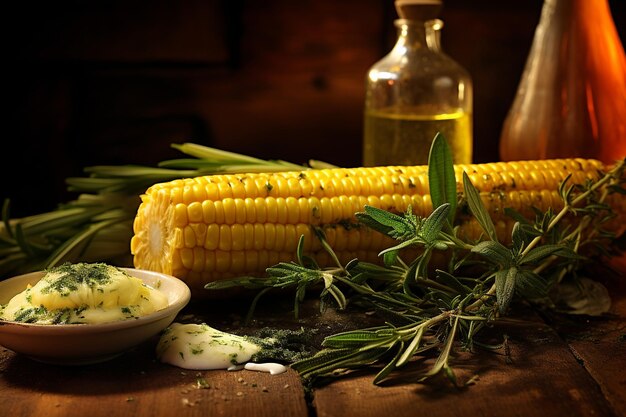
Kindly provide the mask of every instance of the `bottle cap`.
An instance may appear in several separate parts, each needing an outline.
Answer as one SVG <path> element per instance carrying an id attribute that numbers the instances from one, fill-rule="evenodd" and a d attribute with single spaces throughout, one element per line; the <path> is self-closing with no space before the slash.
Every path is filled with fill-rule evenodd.
<path id="1" fill-rule="evenodd" d="M 438 16 L 441 9 L 443 7 L 442 0 L 396 0 L 395 3 L 396 10 L 400 18 L 409 20 L 424 21 L 434 19 Z"/>

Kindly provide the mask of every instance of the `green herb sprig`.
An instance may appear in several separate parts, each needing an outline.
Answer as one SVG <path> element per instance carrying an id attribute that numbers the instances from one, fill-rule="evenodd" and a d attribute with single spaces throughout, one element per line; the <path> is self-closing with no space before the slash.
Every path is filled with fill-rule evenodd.
<path id="1" fill-rule="evenodd" d="M 457 343 L 470 351 L 476 343 L 486 347 L 475 338 L 486 326 L 509 312 L 510 305 L 516 298 L 540 306 L 555 307 L 552 291 L 567 275 L 575 279 L 577 270 L 588 259 L 580 249 L 600 246 L 602 239 L 614 237 L 601 228 L 613 215 L 605 202 L 609 193 L 624 193 L 622 177 L 626 161 L 622 161 L 598 180 L 572 186 L 565 180 L 558 191 L 566 204 L 559 212 L 538 213 L 533 223 L 512 210 L 507 211 L 517 222 L 512 230 L 511 245 L 499 242 L 494 225 L 476 189 L 466 174 L 462 177 L 463 192 L 461 198 L 482 229 L 484 237 L 477 242 L 461 240 L 453 227 L 455 216 L 461 204 L 457 199 L 456 183 L 450 152 L 442 136 L 438 134 L 432 145 L 429 161 L 429 182 L 434 209 L 426 219 L 414 215 L 409 207 L 406 213 L 396 214 L 368 206 L 356 216 L 360 222 L 396 240 L 395 245 L 382 251 L 383 266 L 354 260 L 342 266 L 320 230 L 316 234 L 336 265 L 321 269 L 315 261 L 303 254 L 303 239 L 299 243 L 295 261 L 276 265 L 267 269 L 267 277 L 259 278 L 246 277 L 210 283 L 205 288 L 214 290 L 236 286 L 259 290 L 250 307 L 247 319 L 250 320 L 260 297 L 272 289 L 295 289 L 294 311 L 296 315 L 308 289 L 319 289 L 322 309 L 332 300 L 339 309 L 362 306 L 372 308 L 390 319 L 382 326 L 347 331 L 326 337 L 319 353 L 291 364 L 306 381 L 313 382 L 319 377 L 338 376 L 363 366 L 377 366 L 379 370 L 373 381 L 377 385 L 413 360 L 435 352 L 436 358 L 433 364 L 423 370 L 417 380 L 423 381 L 443 372 L 454 384 L 458 383 L 451 364 L 451 354 Z M 437 269 L 432 260 L 436 251 L 444 251 L 449 259 L 448 267 Z M 574 229 L 562 226 L 562 220 L 569 213 L 579 216 L 579 221 Z M 408 247 L 418 248 L 418 255 L 408 262 L 403 259 Z"/>

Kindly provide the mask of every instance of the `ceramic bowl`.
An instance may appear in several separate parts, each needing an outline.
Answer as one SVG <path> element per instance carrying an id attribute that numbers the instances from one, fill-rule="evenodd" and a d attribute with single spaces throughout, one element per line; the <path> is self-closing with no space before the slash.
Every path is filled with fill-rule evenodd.
<path id="1" fill-rule="evenodd" d="M 0 344 L 8 349 L 41 362 L 65 365 L 78 365 L 102 362 L 113 358 L 146 341 L 160 332 L 172 323 L 178 313 L 190 301 L 190 290 L 184 282 L 172 276 L 150 271 L 127 268 L 122 268 L 131 275 L 139 278 L 148 285 L 164 293 L 168 299 L 168 306 L 164 309 L 136 319 L 100 324 L 73 324 L 55 325 L 29 324 L 0 320 Z M 28 284 L 33 285 L 43 277 L 45 272 L 39 271 L 0 281 L 0 304 L 6 304 L 12 297 L 26 288 Z"/>

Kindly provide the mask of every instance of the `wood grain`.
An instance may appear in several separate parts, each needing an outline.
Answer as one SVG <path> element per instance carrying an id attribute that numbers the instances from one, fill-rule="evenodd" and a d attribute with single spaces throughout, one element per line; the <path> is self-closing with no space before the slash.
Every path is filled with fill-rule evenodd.
<path id="1" fill-rule="evenodd" d="M 478 377 L 475 384 L 460 389 L 453 386 L 449 381 L 441 379 L 422 384 L 417 383 L 418 376 L 417 372 L 399 377 L 380 387 L 371 385 L 372 374 L 362 375 L 337 381 L 315 392 L 314 404 L 319 417 L 344 416 L 358 416 L 362 417 L 388 415 L 399 417 L 420 415 L 431 416 L 497 416 L 502 417 L 525 416 L 552 416 L 556 417 L 593 416 L 616 416 L 597 383 L 576 360 L 567 346 L 555 331 L 540 321 L 504 320 L 498 328 L 502 332 L 506 332 L 510 339 L 510 359 L 494 353 L 479 352 L 473 355 L 457 351 L 457 359 L 452 363 L 462 380 L 467 381 L 474 376 Z"/>
<path id="2" fill-rule="evenodd" d="M 573 355 L 597 382 L 603 394 L 617 415 L 626 417 L 626 282 L 624 278 L 626 271 L 626 257 L 613 259 L 612 267 L 617 268 L 619 275 L 608 280 L 607 285 L 611 294 L 620 294 L 614 297 L 609 317 L 596 319 L 584 317 L 580 318 L 566 318 L 560 317 L 558 321 L 554 321 L 553 325 L 567 342 Z"/>
<path id="3" fill-rule="evenodd" d="M 603 394 L 617 415 L 626 416 L 626 342 L 625 338 L 626 330 L 626 322 L 622 320 L 612 320 L 608 322 L 595 325 L 593 332 L 584 332 L 576 337 L 570 333 L 567 337 L 572 352 L 589 373 L 598 383 Z"/>
<path id="4" fill-rule="evenodd" d="M 153 343 L 149 343 L 110 362 L 83 367 L 60 367 L 38 363 L 5 350 L 0 353 L 0 415 L 18 417 L 24 416 L 71 417 L 75 416 L 110 417 L 119 415 L 156 417 L 177 415 L 194 416 L 275 416 L 278 410 L 281 416 L 303 417 L 307 415 L 307 408 L 299 378 L 293 371 L 273 376 L 263 373 L 243 370 L 235 372 L 217 371 L 189 371 L 160 364 L 154 360 Z M 206 381 L 207 386 L 197 384 L 199 379 Z"/>

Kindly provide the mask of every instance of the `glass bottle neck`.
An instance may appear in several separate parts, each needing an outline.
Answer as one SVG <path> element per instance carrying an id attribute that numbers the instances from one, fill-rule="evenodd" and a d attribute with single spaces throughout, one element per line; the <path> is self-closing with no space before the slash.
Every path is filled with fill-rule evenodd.
<path id="1" fill-rule="evenodd" d="M 437 19 L 425 21 L 419 21 L 403 19 L 397 19 L 394 23 L 397 28 L 398 38 L 394 49 L 407 50 L 429 49 L 437 52 L 441 51 L 440 40 L 440 33 L 443 26 L 443 21 Z"/>

